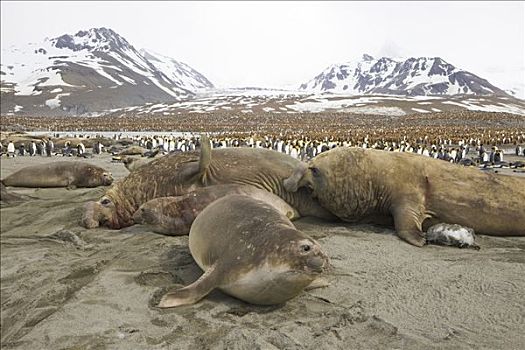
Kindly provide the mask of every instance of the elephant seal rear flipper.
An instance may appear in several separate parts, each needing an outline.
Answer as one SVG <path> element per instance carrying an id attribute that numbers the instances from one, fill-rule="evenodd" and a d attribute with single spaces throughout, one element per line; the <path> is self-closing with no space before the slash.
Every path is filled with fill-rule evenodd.
<path id="1" fill-rule="evenodd" d="M 201 146 L 199 162 L 199 172 L 198 177 L 202 184 L 206 186 L 207 184 L 207 172 L 211 163 L 211 144 L 209 139 L 207 135 L 203 134 L 201 136 Z"/>

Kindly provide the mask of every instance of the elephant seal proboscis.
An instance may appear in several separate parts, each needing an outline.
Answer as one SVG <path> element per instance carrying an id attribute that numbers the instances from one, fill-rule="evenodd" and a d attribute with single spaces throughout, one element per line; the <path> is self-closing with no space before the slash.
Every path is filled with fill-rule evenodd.
<path id="1" fill-rule="evenodd" d="M 193 151 L 169 154 L 152 161 L 146 166 L 142 166 L 130 172 L 128 176 L 111 187 L 99 201 L 86 203 L 81 223 L 88 228 L 94 228 L 100 225 L 115 229 L 126 227 L 134 223 L 132 217 L 141 205 L 154 198 L 184 195 L 196 189 L 213 185 L 231 184 L 250 185 L 276 194 L 297 210 L 301 216 L 313 216 L 321 218 L 334 219 L 333 214 L 323 208 L 313 199 L 308 189 L 302 189 L 294 193 L 289 192 L 282 186 L 284 181 L 301 162 L 281 152 L 266 149 L 244 148 L 234 148 L 212 149 L 207 138 L 203 137 L 201 153 Z"/>
<path id="2" fill-rule="evenodd" d="M 71 161 L 58 161 L 44 164 L 34 165 L 25 167 L 19 170 L 2 180 L 5 186 L 38 188 L 61 187 L 73 188 L 80 187 L 94 187 L 111 185 L 113 178 L 110 172 L 100 167 L 85 162 Z"/>
<path id="3" fill-rule="evenodd" d="M 455 246 L 461 248 L 470 248 L 478 250 L 481 248 L 475 242 L 475 234 L 473 228 L 465 227 L 455 224 L 440 223 L 432 226 L 426 231 L 426 237 L 427 243 L 451 246 Z"/>
<path id="4" fill-rule="evenodd" d="M 485 173 L 475 169 L 461 166 L 415 154 L 391 152 L 369 149 L 341 147 L 322 153 L 310 161 L 308 165 L 304 163 L 297 167 L 292 176 L 285 180 L 284 185 L 291 192 L 303 187 L 310 187 L 321 205 L 343 220 L 351 222 L 394 222 L 395 229 L 399 237 L 416 246 L 425 245 L 425 238 L 423 230 L 437 223 L 450 223 L 472 228 L 479 234 L 502 236 L 525 236 L 525 178 Z"/>
<path id="5" fill-rule="evenodd" d="M 196 303 L 215 288 L 244 301 L 254 304 L 268 305 L 283 303 L 299 294 L 329 266 L 329 260 L 317 242 L 295 228 L 288 218 L 266 202 L 243 195 L 228 195 L 212 203 L 199 214 L 192 225 L 189 237 L 189 249 L 194 259 L 204 273 L 197 281 L 186 287 L 169 293 L 163 296 L 158 306 L 162 308 L 174 307 Z"/>
<path id="6" fill-rule="evenodd" d="M 217 185 L 200 188 L 185 195 L 181 196 L 161 197 L 150 200 L 141 206 L 134 215 L 133 219 L 136 224 L 141 224 L 150 226 L 154 232 L 170 235 L 184 235 L 189 233 L 192 224 L 194 220 L 209 204 L 222 197 L 232 194 L 243 194 L 262 201 L 271 205 L 292 220 L 299 218 L 298 212 L 281 198 L 267 191 L 248 185 Z"/>

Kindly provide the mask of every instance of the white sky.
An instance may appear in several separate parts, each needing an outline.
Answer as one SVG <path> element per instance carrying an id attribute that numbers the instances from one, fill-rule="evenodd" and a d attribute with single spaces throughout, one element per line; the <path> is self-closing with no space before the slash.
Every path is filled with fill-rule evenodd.
<path id="1" fill-rule="evenodd" d="M 346 62 L 364 54 L 398 56 L 439 56 L 454 65 L 486 78 L 495 85 L 504 88 L 517 84 L 525 84 L 525 2 L 310 2 L 108 2 L 104 1 L 90 2 L 12 2 L 1 0 L 1 47 L 41 41 L 45 38 L 102 26 L 111 28 L 124 37 L 137 49 L 146 48 L 182 61 L 197 69 L 219 87 L 241 86 L 296 87 L 314 77 L 330 64 Z"/>

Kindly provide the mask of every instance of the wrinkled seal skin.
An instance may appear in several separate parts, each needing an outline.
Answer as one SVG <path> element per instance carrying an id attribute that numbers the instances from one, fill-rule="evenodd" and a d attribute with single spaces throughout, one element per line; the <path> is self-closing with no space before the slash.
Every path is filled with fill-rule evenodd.
<path id="1" fill-rule="evenodd" d="M 449 223 L 473 228 L 479 234 L 502 236 L 525 236 L 525 178 L 484 173 L 476 169 L 461 167 L 447 162 L 407 153 L 386 152 L 377 150 L 354 148 L 337 148 L 319 155 L 306 164 L 299 165 L 294 172 L 284 183 L 289 192 L 304 187 L 313 189 L 313 193 L 321 205 L 343 220 L 351 222 L 389 222 L 392 218 L 399 237 L 416 246 L 425 245 L 424 229 L 436 223 Z"/>
<path id="2" fill-rule="evenodd" d="M 70 188 L 81 187 L 90 187 L 107 186 L 114 182 L 111 173 L 104 169 L 84 162 L 70 161 L 60 161 L 46 164 L 34 165 L 23 168 L 2 180 L 5 186 L 38 188 L 57 187 L 66 187 Z"/>
<path id="3" fill-rule="evenodd" d="M 199 155 L 196 151 L 165 156 L 153 161 L 147 166 L 142 167 L 130 172 L 128 176 L 111 186 L 99 201 L 86 203 L 82 222 L 85 227 L 92 228 L 102 225 L 115 229 L 129 226 L 133 224 L 132 214 L 144 203 L 154 198 L 161 197 L 182 195 L 201 186 L 194 176 L 198 173 Z"/>
<path id="4" fill-rule="evenodd" d="M 207 187 L 197 189 L 183 196 L 171 197 L 163 197 L 152 199 L 141 206 L 134 215 L 133 219 L 136 224 L 140 224 L 149 225 L 154 232 L 170 235 L 184 235 L 189 233 L 191 225 L 196 217 L 211 203 L 220 198 L 230 194 L 243 194 L 262 201 L 273 206 L 291 220 L 299 218 L 297 211 L 282 199 L 265 190 L 262 190 L 252 186 L 246 185 L 230 185 L 214 185 Z"/>
<path id="5" fill-rule="evenodd" d="M 317 242 L 295 228 L 288 218 L 277 210 L 274 206 L 246 195 L 228 195 L 212 203 L 197 216 L 189 234 L 189 249 L 197 264 L 205 272 L 197 281 L 186 287 L 164 295 L 158 306 L 164 308 L 192 304 L 203 298 L 217 287 L 226 293 L 249 303 L 267 305 L 283 303 L 297 295 L 329 267 L 329 260 Z"/>
<path id="6" fill-rule="evenodd" d="M 283 182 L 301 162 L 294 158 L 280 152 L 266 149 L 246 148 L 226 148 L 211 151 L 208 160 L 205 154 L 201 162 L 201 168 L 200 179 L 205 186 L 227 184 L 250 185 L 277 195 L 297 210 L 300 216 L 311 216 L 326 219 L 335 219 L 333 215 L 313 200 L 309 189 L 304 188 L 292 194 L 284 188 Z"/>
<path id="7" fill-rule="evenodd" d="M 250 185 L 278 195 L 298 211 L 301 216 L 313 216 L 332 219 L 335 217 L 311 198 L 311 192 L 307 188 L 291 193 L 284 189 L 283 180 L 288 177 L 300 162 L 294 158 L 273 150 L 245 148 L 210 149 L 209 143 L 203 142 L 202 152 L 189 152 L 170 154 L 154 160 L 147 165 L 134 170 L 125 178 L 112 186 L 98 202 L 90 202 L 86 204 L 82 222 L 85 227 L 92 228 L 101 225 L 116 229 L 134 224 L 132 217 L 141 205 L 154 198 L 184 195 L 198 188 L 214 185 L 229 184 Z"/>

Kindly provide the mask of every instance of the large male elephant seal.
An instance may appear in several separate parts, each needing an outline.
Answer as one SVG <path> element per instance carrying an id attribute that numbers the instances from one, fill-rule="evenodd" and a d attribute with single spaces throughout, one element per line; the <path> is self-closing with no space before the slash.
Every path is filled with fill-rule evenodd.
<path id="1" fill-rule="evenodd" d="M 50 162 L 50 163 L 28 166 L 19 170 L 2 180 L 5 186 L 38 188 L 55 187 L 65 187 L 69 188 L 107 186 L 111 184 L 113 180 L 111 173 L 100 167 L 85 162 L 69 161 Z"/>
<path id="2" fill-rule="evenodd" d="M 291 220 L 299 218 L 298 212 L 286 202 L 279 197 L 265 190 L 262 190 L 250 185 L 216 185 L 197 189 L 183 196 L 169 197 L 161 197 L 150 200 L 141 206 L 133 216 L 134 223 L 151 226 L 152 231 L 168 235 L 184 235 L 189 233 L 192 224 L 194 220 L 209 204 L 222 197 L 232 194 L 243 194 L 262 201 L 273 206 Z"/>
<path id="3" fill-rule="evenodd" d="M 251 185 L 277 195 L 297 210 L 301 216 L 314 216 L 324 218 L 334 218 L 329 212 L 312 199 L 309 189 L 302 189 L 292 194 L 284 189 L 283 182 L 301 162 L 280 152 L 265 149 L 239 148 L 211 149 L 208 139 L 203 137 L 201 152 L 187 152 L 170 154 L 154 160 L 147 165 L 137 168 L 121 181 L 113 185 L 98 202 L 90 202 L 86 204 L 82 222 L 85 227 L 92 228 L 102 225 L 116 229 L 132 225 L 133 221 L 132 217 L 141 205 L 154 198 L 184 195 L 201 187 L 223 184 Z"/>
<path id="4" fill-rule="evenodd" d="M 284 182 L 285 187 L 292 192 L 304 187 L 313 188 L 313 193 L 321 205 L 343 220 L 352 222 L 361 221 L 374 222 L 385 219 L 393 219 L 398 236 L 416 246 L 421 246 L 425 244 L 423 229 L 437 223 L 457 224 L 472 228 L 479 234 L 506 236 L 525 236 L 525 178 L 483 173 L 476 169 L 461 167 L 447 162 L 407 153 L 393 153 L 370 149 L 350 148 L 337 148 L 321 154 L 311 160 L 308 166 L 303 163 L 298 166 L 293 175 Z"/>
<path id="5" fill-rule="evenodd" d="M 189 234 L 189 249 L 194 259 L 204 273 L 197 281 L 186 287 L 164 295 L 159 304 L 161 308 L 192 304 L 203 298 L 215 288 L 249 303 L 266 305 L 283 303 L 297 295 L 324 271 L 329 265 L 329 260 L 317 242 L 295 228 L 288 218 L 273 206 L 263 201 L 244 195 L 228 195 L 212 203 L 197 216 Z"/>

